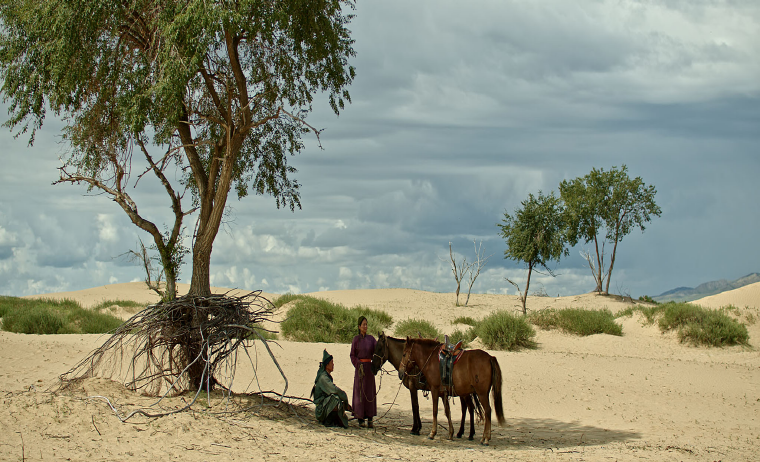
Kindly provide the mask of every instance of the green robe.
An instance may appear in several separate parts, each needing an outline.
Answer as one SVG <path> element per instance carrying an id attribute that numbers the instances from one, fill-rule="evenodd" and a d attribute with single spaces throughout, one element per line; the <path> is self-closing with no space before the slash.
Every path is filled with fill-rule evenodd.
<path id="1" fill-rule="evenodd" d="M 345 413 L 346 406 L 348 402 L 347 394 L 335 385 L 331 376 L 326 370 L 320 368 L 315 383 L 314 390 L 315 416 L 319 422 L 324 423 L 333 409 L 338 408 L 337 415 L 345 428 L 348 426 L 348 419 Z"/>

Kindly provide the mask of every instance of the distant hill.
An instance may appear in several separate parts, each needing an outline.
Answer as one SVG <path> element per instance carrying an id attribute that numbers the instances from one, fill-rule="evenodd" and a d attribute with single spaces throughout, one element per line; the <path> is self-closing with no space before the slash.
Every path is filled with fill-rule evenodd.
<path id="1" fill-rule="evenodd" d="M 760 273 L 752 273 L 732 281 L 729 281 L 724 279 L 703 283 L 694 288 L 686 287 L 681 287 L 664 292 L 657 296 L 651 297 L 658 302 L 666 302 L 670 301 L 683 302 L 691 301 L 712 295 L 739 288 L 749 284 L 760 282 Z"/>

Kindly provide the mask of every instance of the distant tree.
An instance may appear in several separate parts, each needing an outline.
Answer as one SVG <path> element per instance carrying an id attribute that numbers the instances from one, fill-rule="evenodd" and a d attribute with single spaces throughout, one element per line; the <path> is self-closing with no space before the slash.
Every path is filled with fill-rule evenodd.
<path id="1" fill-rule="evenodd" d="M 566 210 L 566 230 L 568 243 L 573 247 L 581 240 L 585 243 L 594 242 L 594 255 L 587 252 L 585 256 L 591 268 L 597 285 L 596 291 L 602 293 L 602 283 L 606 279 L 604 293 L 608 295 L 611 276 L 615 261 L 618 243 L 636 227 L 645 230 L 645 223 L 651 221 L 652 216 L 661 216 L 661 210 L 654 200 L 656 190 L 654 186 L 646 186 L 640 177 L 632 179 L 628 176 L 627 166 L 623 165 L 620 169 L 614 167 L 608 171 L 594 169 L 586 176 L 569 181 L 565 180 L 559 186 L 560 194 Z M 605 242 L 613 246 L 609 265 L 605 272 L 604 253 Z M 594 256 L 596 261 L 591 261 Z"/>
<path id="2" fill-rule="evenodd" d="M 553 276 L 552 272 L 547 263 L 552 260 L 560 261 L 561 255 L 568 255 L 563 227 L 563 211 L 560 199 L 552 192 L 548 197 L 539 192 L 538 198 L 530 194 L 528 198 L 521 203 L 522 207 L 515 210 L 514 217 L 505 211 L 502 223 L 496 225 L 501 228 L 501 237 L 505 239 L 508 247 L 505 253 L 505 258 L 523 262 L 527 267 L 527 277 L 524 290 L 520 295 L 522 304 L 523 314 L 527 314 L 526 303 L 530 285 L 531 274 L 535 268 L 539 267 L 544 269 Z M 506 280 L 514 285 L 520 293 L 519 285 L 508 279 Z"/>

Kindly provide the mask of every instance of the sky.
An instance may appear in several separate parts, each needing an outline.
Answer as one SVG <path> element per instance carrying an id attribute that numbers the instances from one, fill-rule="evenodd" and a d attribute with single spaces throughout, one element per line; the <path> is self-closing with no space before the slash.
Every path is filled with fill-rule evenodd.
<path id="1" fill-rule="evenodd" d="M 353 101 L 336 117 L 323 95 L 318 97 L 308 123 L 322 130 L 320 150 L 313 136 L 305 134 L 306 149 L 289 160 L 301 185 L 302 210 L 277 209 L 272 196 L 250 196 L 238 201 L 233 192 L 211 258 L 211 285 L 277 293 L 307 293 L 325 290 L 400 288 L 452 293 L 456 286 L 449 257 L 449 242 L 457 260 L 473 261 L 477 242 L 488 259 L 473 286 L 473 293 L 517 293 L 507 278 L 524 287 L 527 271 L 522 263 L 504 259 L 505 244 L 496 225 L 531 194 L 558 192 L 559 182 L 584 176 L 594 169 L 628 166 L 629 175 L 656 187 L 655 201 L 663 211 L 641 231 L 636 228 L 619 243 L 609 292 L 636 297 L 719 279 L 734 279 L 760 270 L 760 205 L 760 3 L 755 0 L 549 1 L 359 1 L 351 25 L 357 75 L 349 90 Z M 52 185 L 67 149 L 61 142 L 62 121 L 49 116 L 32 147 L 4 127 L 0 129 L 0 294 L 18 296 L 75 290 L 145 279 L 143 270 L 123 255 L 151 237 L 131 224 L 116 203 L 76 185 Z M 550 267 L 554 275 L 534 273 L 529 291 L 569 297 L 594 290 L 594 280 L 581 252 L 591 247 L 581 243 Z M 146 177 L 132 192 L 141 212 L 157 223 L 172 223 L 166 195 Z M 180 282 L 190 282 L 190 264 L 181 269 Z M 189 247 L 195 216 L 187 221 Z M 7 104 L 1 105 L 0 119 L 7 120 Z"/>

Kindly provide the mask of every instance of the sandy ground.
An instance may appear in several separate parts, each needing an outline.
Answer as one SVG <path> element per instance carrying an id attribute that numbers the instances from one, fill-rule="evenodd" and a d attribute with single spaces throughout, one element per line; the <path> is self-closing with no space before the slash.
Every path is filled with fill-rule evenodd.
<path id="1" fill-rule="evenodd" d="M 292 398 L 282 408 L 245 402 L 250 412 L 225 414 L 240 402 L 225 402 L 218 394 L 195 403 L 192 411 L 155 419 L 137 415 L 123 424 L 104 398 L 108 398 L 120 415 L 152 405 L 156 399 L 143 397 L 108 379 L 91 379 L 73 393 L 50 393 L 58 377 L 106 340 L 102 335 L 35 336 L 0 332 L 0 426 L 0 460 L 184 460 L 449 460 L 557 460 L 754 461 L 760 459 L 760 321 L 748 326 L 753 347 L 710 349 L 681 345 L 672 333 L 664 335 L 635 316 L 621 319 L 624 336 L 597 335 L 581 338 L 552 331 L 537 331 L 538 349 L 515 352 L 490 351 L 498 359 L 504 376 L 503 393 L 506 426 L 494 426 L 490 447 L 478 445 L 483 427 L 477 424 L 475 441 L 445 439 L 445 428 L 440 428 L 436 440 L 410 435 L 411 409 L 407 389 L 401 388 L 395 371 L 379 376 L 378 415 L 375 430 L 362 429 L 352 420 L 349 429 L 325 429 L 315 422 L 311 403 Z M 397 322 L 409 318 L 428 319 L 445 333 L 461 327 L 450 322 L 462 314 L 478 319 L 497 309 L 519 309 L 516 296 L 473 294 L 467 307 L 455 308 L 453 295 L 401 289 L 326 292 L 311 294 L 350 306 L 360 305 L 387 311 Z M 273 350 L 288 379 L 287 396 L 308 398 L 323 348 L 336 356 L 335 383 L 350 392 L 353 377 L 348 345 L 281 342 Z M 234 382 L 244 389 L 284 392 L 285 383 L 263 350 L 252 350 L 257 376 L 248 364 L 241 364 Z M 111 285 L 78 292 L 45 295 L 79 300 L 88 307 L 106 300 L 129 299 L 147 303 L 157 299 L 139 283 Z M 760 283 L 694 302 L 713 307 L 734 304 L 743 320 L 760 319 Z M 530 309 L 571 306 L 616 311 L 629 307 L 634 302 L 589 294 L 562 298 L 535 297 L 528 300 Z M 150 409 L 164 411 L 181 407 L 191 396 L 169 398 Z M 430 399 L 420 399 L 424 434 L 430 431 L 432 408 Z M 454 423 L 458 427 L 458 403 L 453 404 Z"/>

